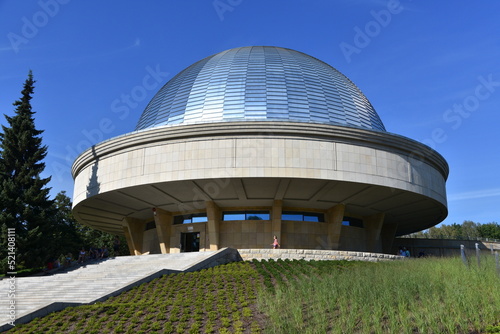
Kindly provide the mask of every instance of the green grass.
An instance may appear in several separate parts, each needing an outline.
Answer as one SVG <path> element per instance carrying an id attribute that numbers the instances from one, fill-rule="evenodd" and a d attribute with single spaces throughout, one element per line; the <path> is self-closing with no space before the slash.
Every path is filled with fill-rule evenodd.
<path id="1" fill-rule="evenodd" d="M 480 268 L 473 264 L 467 269 L 459 258 L 439 258 L 377 263 L 367 263 L 340 270 L 324 271 L 319 274 L 312 274 L 286 284 L 277 285 L 273 291 L 269 289 L 259 296 L 259 308 L 265 311 L 269 318 L 268 326 L 266 332 L 273 333 L 481 333 L 494 332 L 500 323 L 500 279 L 495 271 L 494 259 L 490 256 L 482 259 Z"/>
<path id="2" fill-rule="evenodd" d="M 496 273 L 493 257 L 482 258 L 480 269 L 473 262 L 467 269 L 459 258 L 439 258 L 377 263 L 337 261 L 258 261 L 234 263 L 192 273 L 174 274 L 162 277 L 100 303 L 67 309 L 16 327 L 8 333 L 285 333 L 495 333 L 500 332 L 500 279 Z"/>

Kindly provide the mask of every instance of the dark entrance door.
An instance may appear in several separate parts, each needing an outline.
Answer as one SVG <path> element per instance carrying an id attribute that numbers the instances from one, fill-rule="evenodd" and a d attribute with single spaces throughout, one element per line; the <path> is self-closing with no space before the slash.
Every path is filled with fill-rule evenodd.
<path id="1" fill-rule="evenodd" d="M 181 233 L 181 252 L 198 252 L 199 250 L 200 238 L 200 233 L 198 232 L 191 232 L 187 233 Z"/>

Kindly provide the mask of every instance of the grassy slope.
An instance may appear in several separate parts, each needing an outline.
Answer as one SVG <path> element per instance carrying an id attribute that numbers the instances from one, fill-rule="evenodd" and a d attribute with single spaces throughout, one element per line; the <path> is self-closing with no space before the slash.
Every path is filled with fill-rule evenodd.
<path id="1" fill-rule="evenodd" d="M 165 276 L 101 303 L 67 309 L 16 327 L 8 333 L 285 333 L 494 333 L 496 321 L 500 318 L 500 283 L 491 257 L 483 260 L 481 268 L 471 264 L 469 270 L 457 259 L 424 259 L 383 263 L 280 261 L 235 263 L 197 272 Z"/>
<path id="2" fill-rule="evenodd" d="M 481 268 L 472 262 L 467 269 L 459 258 L 438 258 L 357 265 L 343 270 L 331 270 L 327 264 L 311 263 L 317 268 L 309 270 L 307 279 L 296 280 L 291 284 L 277 286 L 274 292 L 259 297 L 260 309 L 266 310 L 270 320 L 267 332 L 272 333 L 445 333 L 482 333 L 500 331 L 500 319 L 500 277 L 496 274 L 494 260 L 492 256 L 481 259 Z"/>

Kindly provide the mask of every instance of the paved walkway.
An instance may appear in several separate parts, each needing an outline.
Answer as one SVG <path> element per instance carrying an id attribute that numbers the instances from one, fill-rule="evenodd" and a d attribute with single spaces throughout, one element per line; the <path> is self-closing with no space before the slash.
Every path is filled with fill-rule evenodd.
<path id="1" fill-rule="evenodd" d="M 194 271 L 237 260 L 237 250 L 223 249 L 218 251 L 171 254 L 162 254 L 135 256 L 123 256 L 86 264 L 64 271 L 60 271 L 48 276 L 39 276 L 20 278 L 15 278 L 15 297 L 11 298 L 8 294 L 11 289 L 10 280 L 6 279 L 0 281 L 0 332 L 10 328 L 10 307 L 15 306 L 15 323 L 27 322 L 34 318 L 68 307 L 100 301 L 160 276 L 174 272 L 189 271 Z"/>

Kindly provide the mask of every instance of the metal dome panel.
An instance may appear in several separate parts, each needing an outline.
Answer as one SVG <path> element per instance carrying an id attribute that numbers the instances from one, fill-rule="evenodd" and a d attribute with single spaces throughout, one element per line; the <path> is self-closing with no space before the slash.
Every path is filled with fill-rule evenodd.
<path id="1" fill-rule="evenodd" d="M 163 86 L 146 107 L 137 124 L 136 131 L 166 125 L 237 121 L 288 121 L 352 126 L 374 130 L 385 131 L 385 127 L 373 107 L 365 96 L 348 78 L 331 66 L 313 57 L 294 50 L 269 46 L 253 46 L 236 48 L 221 52 L 199 61 L 182 71 Z"/>

